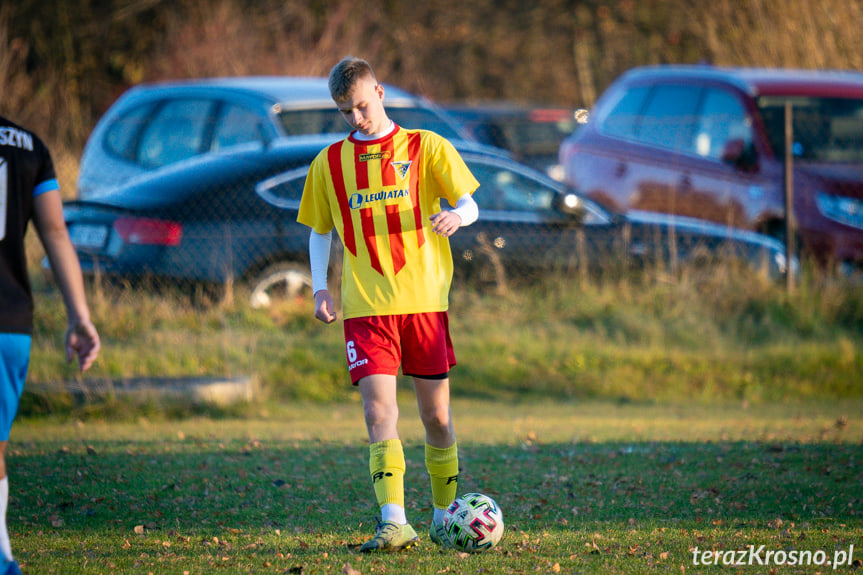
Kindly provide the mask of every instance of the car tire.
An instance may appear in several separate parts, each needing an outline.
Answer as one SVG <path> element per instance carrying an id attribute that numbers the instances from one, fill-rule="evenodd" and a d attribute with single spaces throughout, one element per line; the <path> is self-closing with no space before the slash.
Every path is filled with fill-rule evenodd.
<path id="1" fill-rule="evenodd" d="M 266 268 L 254 277 L 250 284 L 250 305 L 255 309 L 261 309 L 270 307 L 277 301 L 289 300 L 311 294 L 312 283 L 309 267 L 300 264 L 285 262 L 280 262 Z"/>

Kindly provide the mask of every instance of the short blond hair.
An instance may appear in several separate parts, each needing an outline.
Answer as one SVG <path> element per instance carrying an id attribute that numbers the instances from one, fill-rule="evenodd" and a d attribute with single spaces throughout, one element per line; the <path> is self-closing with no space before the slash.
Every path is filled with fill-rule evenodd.
<path id="1" fill-rule="evenodd" d="M 369 63 L 365 60 L 361 58 L 351 56 L 347 56 L 337 63 L 330 71 L 328 83 L 332 99 L 339 104 L 349 99 L 352 91 L 358 81 L 364 78 L 370 78 L 376 82 L 375 75 Z"/>

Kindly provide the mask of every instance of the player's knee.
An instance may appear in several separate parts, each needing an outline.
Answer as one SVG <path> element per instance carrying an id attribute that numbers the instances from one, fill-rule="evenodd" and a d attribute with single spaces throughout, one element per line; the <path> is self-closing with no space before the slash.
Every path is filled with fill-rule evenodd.
<path id="1" fill-rule="evenodd" d="M 449 430 L 451 423 L 449 409 L 443 407 L 433 409 L 425 410 L 422 415 L 423 424 L 427 430 L 433 430 L 443 432 Z"/>
<path id="2" fill-rule="evenodd" d="M 364 407 L 364 413 L 367 426 L 372 427 L 384 426 L 394 424 L 398 419 L 398 407 L 394 405 L 375 403 L 367 403 Z"/>

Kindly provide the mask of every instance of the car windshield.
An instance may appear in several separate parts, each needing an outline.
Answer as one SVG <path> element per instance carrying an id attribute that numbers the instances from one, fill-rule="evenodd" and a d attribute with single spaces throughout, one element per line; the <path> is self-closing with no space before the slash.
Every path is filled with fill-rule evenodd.
<path id="1" fill-rule="evenodd" d="M 576 126 L 573 114 L 569 114 L 569 119 L 558 121 L 536 121 L 528 117 L 504 119 L 495 125 L 500 129 L 497 142 L 491 142 L 499 147 L 511 150 L 520 156 L 526 156 L 546 154 L 554 154 L 559 150 L 560 142 L 567 136 L 572 133 Z"/>
<path id="2" fill-rule="evenodd" d="M 293 136 L 298 135 L 337 133 L 350 132 L 350 127 L 340 115 L 335 107 L 316 109 L 282 109 L 277 116 L 286 134 Z M 398 125 L 410 129 L 425 129 L 433 131 L 447 139 L 464 139 L 461 135 L 443 118 L 431 110 L 421 108 L 393 107 L 386 108 L 387 115 Z"/>
<path id="3" fill-rule="evenodd" d="M 863 99 L 839 98 L 791 97 L 771 96 L 759 98 L 758 102 L 771 146 L 779 158 L 785 155 L 785 102 L 790 101 L 792 105 L 793 119 L 793 155 L 804 160 L 829 163 L 863 162 Z"/>

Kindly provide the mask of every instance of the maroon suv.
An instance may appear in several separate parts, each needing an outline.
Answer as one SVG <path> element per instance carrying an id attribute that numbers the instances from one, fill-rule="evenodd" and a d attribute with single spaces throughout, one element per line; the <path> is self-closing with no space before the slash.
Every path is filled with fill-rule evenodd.
<path id="1" fill-rule="evenodd" d="M 596 103 L 588 123 L 564 141 L 559 152 L 566 181 L 599 202 L 619 210 L 642 210 L 685 215 L 784 237 L 784 210 L 785 105 L 790 101 L 793 120 L 792 166 L 794 207 L 798 245 L 822 262 L 863 265 L 863 73 L 767 69 L 735 69 L 706 66 L 660 66 L 632 69 L 614 82 Z"/>

